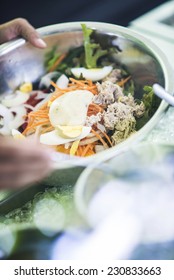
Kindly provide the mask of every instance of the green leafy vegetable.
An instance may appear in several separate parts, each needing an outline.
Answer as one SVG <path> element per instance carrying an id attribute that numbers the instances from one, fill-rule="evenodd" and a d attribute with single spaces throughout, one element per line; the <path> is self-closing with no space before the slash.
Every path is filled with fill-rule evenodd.
<path id="1" fill-rule="evenodd" d="M 151 86 L 144 86 L 143 90 L 146 92 L 143 94 L 142 100 L 145 106 L 147 112 L 149 113 L 150 110 L 152 106 L 154 95 L 153 90 Z"/>
<path id="2" fill-rule="evenodd" d="M 149 117 L 151 117 L 157 109 L 158 108 L 160 103 L 160 99 L 154 94 L 153 89 L 151 86 L 144 86 L 143 90 L 146 92 L 143 94 L 142 100 L 145 106 L 146 110 L 147 113 Z"/>
<path id="3" fill-rule="evenodd" d="M 47 54 L 46 52 L 45 59 L 45 65 L 48 72 L 52 67 L 57 59 L 60 57 L 61 53 L 57 53 L 57 48 L 58 47 L 54 46 L 53 47 Z"/>
<path id="4" fill-rule="evenodd" d="M 69 75 L 73 75 L 72 74 L 70 69 L 74 67 L 80 67 L 84 66 L 84 47 L 82 46 L 76 48 L 70 49 L 67 55 L 63 61 L 63 62 L 58 65 L 57 70 L 58 70 L 64 73 L 69 76 Z"/>
<path id="5" fill-rule="evenodd" d="M 87 28 L 85 24 L 81 24 L 82 28 L 84 40 L 83 45 L 76 48 L 73 48 L 68 51 L 68 53 L 61 63 L 55 68 L 55 71 L 59 71 L 69 76 L 71 73 L 70 69 L 74 67 L 85 67 L 89 69 L 94 68 L 102 67 L 112 63 L 109 59 L 109 55 L 114 54 L 112 53 L 117 53 L 118 50 L 114 47 L 110 47 L 107 49 L 102 49 L 101 45 L 99 43 L 95 43 L 91 36 L 93 32 L 93 30 L 89 28 Z M 58 46 L 55 46 L 46 54 L 45 59 L 45 66 L 48 72 L 51 69 L 61 55 L 62 54 L 58 52 Z M 102 57 L 102 60 L 99 59 Z"/>
<path id="6" fill-rule="evenodd" d="M 131 78 L 130 81 L 129 81 L 126 83 L 123 91 L 126 96 L 128 96 L 128 94 L 132 94 L 130 95 L 134 96 L 135 88 L 134 82 Z"/>
<path id="7" fill-rule="evenodd" d="M 144 86 L 143 89 L 145 93 L 143 94 L 142 101 L 144 103 L 145 107 L 145 112 L 142 118 L 138 119 L 137 122 L 136 127 L 137 131 L 139 129 L 148 122 L 148 121 L 153 115 L 159 106 L 160 100 L 155 94 L 154 95 L 153 88 L 150 86 Z"/>
<path id="8" fill-rule="evenodd" d="M 84 66 L 84 46 L 81 46 L 76 48 L 70 49 L 67 55 L 60 64 L 56 67 L 55 71 L 59 71 L 59 72 L 67 74 L 69 76 L 71 73 L 70 69 L 73 67 L 79 67 Z M 54 46 L 45 56 L 45 66 L 48 72 L 50 70 L 55 63 L 58 58 L 60 57 L 61 53 L 57 52 L 57 46 Z"/>
<path id="9" fill-rule="evenodd" d="M 89 28 L 87 28 L 85 24 L 81 24 L 84 38 L 84 42 L 85 56 L 86 67 L 90 69 L 91 68 L 97 68 L 97 62 L 99 58 L 107 54 L 108 54 L 108 50 L 102 50 L 100 44 L 92 43 L 91 41 L 91 37 L 90 37 L 93 32 L 93 30 Z"/>

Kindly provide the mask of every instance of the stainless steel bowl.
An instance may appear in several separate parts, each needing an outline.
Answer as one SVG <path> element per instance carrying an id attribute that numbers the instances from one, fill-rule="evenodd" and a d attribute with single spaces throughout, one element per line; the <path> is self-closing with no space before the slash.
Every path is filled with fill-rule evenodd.
<path id="1" fill-rule="evenodd" d="M 136 97 L 141 97 L 144 85 L 151 85 L 154 83 L 159 83 L 169 92 L 174 92 L 174 82 L 172 69 L 165 56 L 160 49 L 149 40 L 137 33 L 127 28 L 105 23 L 91 22 L 85 22 L 87 26 L 96 30 L 96 35 L 101 44 L 109 45 L 118 45 L 122 52 L 115 56 L 115 59 L 125 65 L 135 81 L 137 90 L 135 94 Z M 60 51 L 66 51 L 70 48 L 80 46 L 82 43 L 83 39 L 80 22 L 69 22 L 45 27 L 38 29 L 38 30 L 43 37 L 47 44 L 47 49 L 43 50 L 37 49 L 32 46 L 23 39 L 19 39 L 5 44 L 0 47 L 0 67 L 1 71 L 0 82 L 0 93 L 7 93 L 20 85 L 23 81 L 35 81 L 45 73 L 44 60 L 45 53 L 54 45 L 57 44 Z M 114 147 L 89 158 L 103 161 L 115 156 L 132 143 L 139 141 L 144 138 L 147 134 L 159 120 L 167 106 L 167 105 L 163 100 L 152 118 L 136 133 L 123 142 Z"/>

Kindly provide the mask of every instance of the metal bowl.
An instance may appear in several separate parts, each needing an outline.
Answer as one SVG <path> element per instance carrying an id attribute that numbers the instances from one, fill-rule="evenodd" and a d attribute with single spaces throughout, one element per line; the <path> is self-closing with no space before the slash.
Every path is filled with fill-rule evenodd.
<path id="1" fill-rule="evenodd" d="M 160 49 L 149 40 L 137 33 L 127 28 L 105 23 L 91 22 L 85 22 L 87 26 L 95 29 L 95 35 L 100 43 L 104 45 L 117 45 L 122 51 L 114 58 L 126 66 L 135 82 L 136 88 L 135 97 L 141 97 L 143 93 L 143 89 L 144 85 L 152 85 L 155 83 L 159 83 L 169 92 L 173 92 L 174 88 L 174 79 L 172 79 L 173 71 L 165 56 Z M 19 39 L 5 44 L 0 47 L 0 66 L 1 70 L 0 83 L 0 93 L 6 93 L 10 92 L 17 87 L 24 81 L 29 81 L 34 82 L 45 73 L 44 60 L 45 53 L 55 44 L 59 46 L 59 50 L 64 52 L 70 49 L 70 48 L 80 46 L 83 41 L 80 22 L 69 22 L 71 23 L 66 23 L 48 26 L 38 29 L 39 33 L 43 36 L 47 44 L 46 50 L 41 50 L 33 47 L 23 39 Z M 119 153 L 132 143 L 139 141 L 144 138 L 147 134 L 159 120 L 167 106 L 167 104 L 162 100 L 157 110 L 149 121 L 136 133 L 131 136 L 126 140 L 116 146 L 91 157 L 91 159 L 106 160 L 118 154 Z"/>

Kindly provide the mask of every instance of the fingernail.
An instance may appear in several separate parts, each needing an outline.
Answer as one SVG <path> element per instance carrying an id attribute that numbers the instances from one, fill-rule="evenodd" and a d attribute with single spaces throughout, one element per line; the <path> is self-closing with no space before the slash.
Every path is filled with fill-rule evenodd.
<path id="1" fill-rule="evenodd" d="M 40 38 L 37 38 L 34 40 L 37 47 L 44 48 L 47 46 L 45 42 Z"/>

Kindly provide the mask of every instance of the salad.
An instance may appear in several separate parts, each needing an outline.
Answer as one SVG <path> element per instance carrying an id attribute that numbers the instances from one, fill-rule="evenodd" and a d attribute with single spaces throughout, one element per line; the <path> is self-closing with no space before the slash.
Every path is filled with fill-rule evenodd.
<path id="1" fill-rule="evenodd" d="M 77 48 L 71 49 L 66 53 L 60 53 L 57 45 L 45 55 L 45 60 L 46 74 L 41 77 L 39 81 L 33 84 L 27 81 L 19 86 L 14 92 L 8 95 L 2 95 L 0 102 L 0 134 L 5 135 L 11 135 L 15 138 L 20 139 L 27 137 L 37 137 L 42 144 L 51 146 L 54 150 L 60 152 L 81 157 L 90 156 L 114 146 L 126 139 L 144 125 L 150 118 L 158 106 L 156 99 L 151 87 L 146 85 L 144 88 L 145 92 L 141 100 L 137 100 L 134 96 L 134 82 L 131 76 L 122 65 L 118 65 L 113 58 L 113 54 L 115 55 L 120 51 L 118 47 L 112 47 L 104 48 L 94 40 L 93 34 L 93 30 L 82 24 L 83 38 L 83 45 Z"/>

